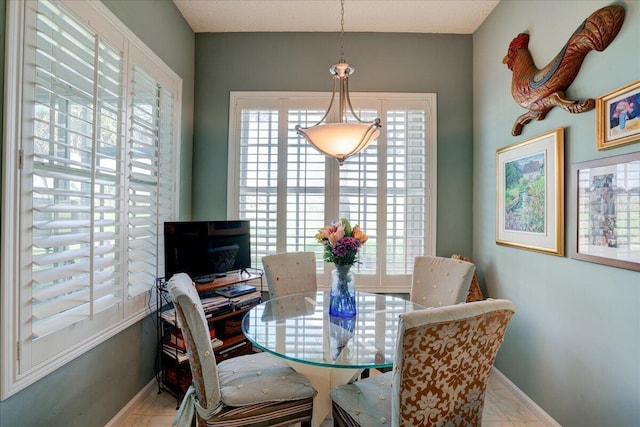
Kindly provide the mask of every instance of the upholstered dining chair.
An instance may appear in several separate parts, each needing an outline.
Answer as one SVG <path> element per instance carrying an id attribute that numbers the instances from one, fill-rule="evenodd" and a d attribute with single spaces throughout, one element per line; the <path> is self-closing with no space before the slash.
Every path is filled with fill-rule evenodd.
<path id="1" fill-rule="evenodd" d="M 169 294 L 175 306 L 177 320 L 185 341 L 193 382 L 183 400 L 173 425 L 190 427 L 195 415 L 198 427 L 205 426 L 284 426 L 299 423 L 307 427 L 311 427 L 312 404 L 315 393 L 307 378 L 293 370 L 285 361 L 266 353 L 259 353 L 241 356 L 225 360 L 217 364 L 209 336 L 208 324 L 198 294 L 190 277 L 183 272 L 172 276 L 167 285 Z"/>
<path id="2" fill-rule="evenodd" d="M 262 261 L 265 272 L 270 298 L 275 298 L 292 294 L 316 292 L 317 288 L 316 263 L 316 255 L 312 252 L 292 252 L 290 253 L 281 253 L 263 256 Z"/>
<path id="3" fill-rule="evenodd" d="M 410 295 L 411 301 L 424 307 L 434 307 L 457 304 L 466 300 L 475 269 L 475 264 L 458 259 L 430 256 L 419 256 L 415 258 Z"/>
<path id="4" fill-rule="evenodd" d="M 475 426 L 480 427 L 487 384 L 498 350 L 502 343 L 508 323 L 514 312 L 514 305 L 509 300 L 486 300 L 475 302 L 419 310 L 400 315 L 393 371 L 333 388 L 331 394 L 334 426 L 391 426 L 396 427 L 427 426 Z"/>

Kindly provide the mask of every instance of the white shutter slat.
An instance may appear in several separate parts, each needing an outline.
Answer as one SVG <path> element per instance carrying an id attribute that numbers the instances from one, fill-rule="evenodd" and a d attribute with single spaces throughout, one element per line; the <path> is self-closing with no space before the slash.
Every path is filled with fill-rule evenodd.
<path id="1" fill-rule="evenodd" d="M 40 191 L 47 191 L 47 189 L 55 189 L 71 191 L 79 191 L 80 184 L 91 184 L 91 179 L 90 170 L 86 168 L 82 169 L 75 168 L 71 170 L 67 168 L 61 167 L 54 164 L 58 159 L 49 156 L 50 161 L 45 164 L 38 164 L 38 168 L 33 171 L 37 181 L 41 182 L 37 186 Z M 47 159 L 47 156 L 39 156 L 40 159 Z M 74 187 L 72 184 L 76 184 Z"/>
<path id="2" fill-rule="evenodd" d="M 43 269 L 41 270 L 35 269 L 32 273 L 32 285 L 34 288 L 39 285 L 43 285 L 54 284 L 67 278 L 76 275 L 81 275 L 89 273 L 90 269 L 89 258 L 85 257 L 79 259 L 77 258 L 68 263 L 62 263 L 54 268 Z M 34 263 L 34 269 L 36 266 Z"/>
<path id="3" fill-rule="evenodd" d="M 32 337 L 35 340 L 60 330 L 75 323 L 85 320 L 89 315 L 89 308 L 88 304 L 84 304 L 50 317 L 45 321 L 34 322 Z M 120 300 L 106 290 L 107 295 L 94 301 L 93 306 L 94 314 L 101 312 L 116 306 L 120 303 Z"/>
<path id="4" fill-rule="evenodd" d="M 90 218 L 84 219 L 81 218 L 77 219 L 58 219 L 52 218 L 51 220 L 43 221 L 34 221 L 33 228 L 37 230 L 56 230 L 62 228 L 68 229 L 69 228 L 75 229 L 80 228 L 89 228 L 91 224 Z"/>
<path id="5" fill-rule="evenodd" d="M 130 278 L 135 275 L 141 275 L 145 277 L 154 277 L 154 274 L 149 274 L 149 266 L 154 265 L 154 261 L 149 261 L 148 255 L 145 262 L 144 260 L 138 261 L 134 261 L 130 260 L 129 271 Z M 149 283 L 146 279 L 144 282 Z M 135 281 L 132 282 L 135 283 Z"/>
<path id="6" fill-rule="evenodd" d="M 129 251 L 129 260 L 138 260 L 143 259 L 149 261 L 149 256 L 155 256 L 156 247 L 155 246 L 155 235 L 150 235 L 149 238 L 142 238 L 130 240 L 129 243 L 130 248 L 136 251 Z"/>
<path id="7" fill-rule="evenodd" d="M 62 283 L 59 283 L 54 286 L 49 286 L 45 287 L 41 286 L 34 289 L 33 294 L 33 298 L 37 301 L 41 302 L 70 293 L 87 286 L 88 280 L 87 276 L 76 276 L 66 280 Z M 113 271 L 102 271 L 94 275 L 94 281 L 101 283 L 105 283 L 109 281 L 114 281 L 116 277 Z"/>
<path id="8" fill-rule="evenodd" d="M 141 295 L 149 291 L 149 290 L 153 285 L 155 281 L 155 276 L 148 274 L 143 277 L 134 276 L 130 276 L 130 282 L 134 284 L 129 286 L 129 296 L 133 298 L 134 297 Z"/>
<path id="9" fill-rule="evenodd" d="M 39 267 L 64 263 L 68 264 L 72 262 L 77 263 L 81 259 L 86 259 L 90 257 L 88 248 L 84 247 L 81 247 L 77 249 L 69 249 L 42 255 L 33 255 L 33 263 Z"/>

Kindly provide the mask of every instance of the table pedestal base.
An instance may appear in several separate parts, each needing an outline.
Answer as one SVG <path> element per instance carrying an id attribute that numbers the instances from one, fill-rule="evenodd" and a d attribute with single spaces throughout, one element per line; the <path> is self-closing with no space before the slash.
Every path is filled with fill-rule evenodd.
<path id="1" fill-rule="evenodd" d="M 286 361 L 298 372 L 306 376 L 309 380 L 311 384 L 317 392 L 313 402 L 313 406 L 312 427 L 318 427 L 331 412 L 331 403 L 330 392 L 331 388 L 348 383 L 357 378 L 361 373 L 363 369 L 334 368 L 330 368 L 295 362 L 288 360 Z"/>

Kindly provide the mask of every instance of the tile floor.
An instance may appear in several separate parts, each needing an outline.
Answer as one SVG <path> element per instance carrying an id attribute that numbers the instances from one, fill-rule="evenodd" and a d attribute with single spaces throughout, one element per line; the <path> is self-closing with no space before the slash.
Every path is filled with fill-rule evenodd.
<path id="1" fill-rule="evenodd" d="M 539 419 L 508 389 L 498 380 L 492 376 L 490 380 L 484 408 L 482 427 L 548 427 L 543 420 Z M 176 398 L 165 392 L 158 394 L 156 387 L 149 387 L 141 402 L 130 407 L 126 414 L 119 418 L 124 420 L 120 423 L 111 423 L 110 427 L 120 426 L 125 427 L 170 427 L 176 412 Z M 320 427 L 331 427 L 333 423 L 328 418 Z"/>

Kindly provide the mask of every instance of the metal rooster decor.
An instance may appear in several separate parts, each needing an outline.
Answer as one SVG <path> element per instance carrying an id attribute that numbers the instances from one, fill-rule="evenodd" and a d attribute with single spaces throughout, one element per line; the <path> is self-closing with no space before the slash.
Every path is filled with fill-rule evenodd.
<path id="1" fill-rule="evenodd" d="M 625 11 L 621 5 L 612 5 L 600 9 L 591 14 L 576 30 L 557 56 L 544 69 L 537 69 L 528 48 L 529 34 L 521 33 L 510 43 L 508 52 L 503 61 L 512 72 L 512 96 L 517 103 L 528 111 L 517 118 L 512 129 L 512 136 L 520 135 L 524 126 L 532 120 L 543 120 L 551 108 L 558 106 L 571 113 L 580 113 L 593 109 L 596 103 L 592 98 L 581 101 L 566 99 L 565 90 L 571 85 L 577 74 L 587 53 L 593 50 L 602 51 L 615 39 L 623 23 Z"/>

